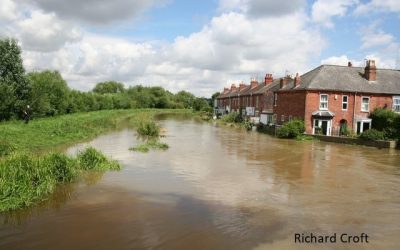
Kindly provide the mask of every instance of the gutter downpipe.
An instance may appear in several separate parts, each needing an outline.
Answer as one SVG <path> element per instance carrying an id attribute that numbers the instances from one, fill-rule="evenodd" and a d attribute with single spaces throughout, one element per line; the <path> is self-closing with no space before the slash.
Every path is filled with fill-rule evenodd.
<path id="1" fill-rule="evenodd" d="M 353 132 L 357 133 L 356 129 L 357 130 L 356 126 L 355 117 L 356 110 L 355 112 L 356 108 L 356 100 L 357 92 L 355 92 L 354 98 L 353 113 Z"/>

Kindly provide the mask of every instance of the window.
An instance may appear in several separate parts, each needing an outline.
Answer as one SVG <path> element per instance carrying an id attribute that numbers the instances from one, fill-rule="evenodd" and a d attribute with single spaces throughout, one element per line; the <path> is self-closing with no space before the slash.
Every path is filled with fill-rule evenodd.
<path id="1" fill-rule="evenodd" d="M 273 123 L 275 124 L 277 121 L 277 116 L 275 113 L 273 116 Z"/>
<path id="2" fill-rule="evenodd" d="M 361 107 L 361 111 L 365 112 L 369 112 L 369 104 L 370 98 L 368 97 L 362 97 Z"/>
<path id="3" fill-rule="evenodd" d="M 282 115 L 281 117 L 281 121 L 284 122 L 285 120 L 285 115 Z"/>
<path id="4" fill-rule="evenodd" d="M 348 96 L 344 95 L 343 97 L 342 95 L 342 110 L 347 110 L 348 108 Z"/>
<path id="5" fill-rule="evenodd" d="M 292 115 L 289 115 L 288 120 L 291 121 L 292 119 Z"/>
<path id="6" fill-rule="evenodd" d="M 276 92 L 274 95 L 274 106 L 278 106 L 277 105 L 278 96 Z"/>
<path id="7" fill-rule="evenodd" d="M 320 110 L 327 110 L 328 108 L 328 95 L 326 94 L 321 94 L 320 97 Z"/>
<path id="8" fill-rule="evenodd" d="M 400 96 L 393 96 L 393 111 L 396 112 L 400 112 Z"/>

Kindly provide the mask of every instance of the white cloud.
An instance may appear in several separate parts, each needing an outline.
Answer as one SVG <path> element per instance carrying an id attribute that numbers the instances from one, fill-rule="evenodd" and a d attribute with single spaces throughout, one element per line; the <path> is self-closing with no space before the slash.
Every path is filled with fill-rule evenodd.
<path id="1" fill-rule="evenodd" d="M 24 49 L 47 52 L 58 50 L 68 42 L 73 42 L 78 41 L 81 37 L 80 31 L 69 23 L 60 20 L 53 14 L 46 14 L 39 11 L 32 11 L 30 17 L 19 21 L 16 26 Z"/>
<path id="2" fill-rule="evenodd" d="M 348 66 L 348 62 L 351 62 L 353 66 L 357 67 L 361 67 L 364 66 L 364 61 L 361 60 L 349 59 L 347 55 L 342 55 L 338 57 L 337 56 L 333 56 L 322 60 L 320 64 L 336 65 L 344 66 Z"/>
<path id="3" fill-rule="evenodd" d="M 67 0 L 69 1 L 61 0 L 34 0 L 31 2 L 45 11 L 54 13 L 58 16 L 66 19 L 83 21 L 92 24 L 106 24 L 118 21 L 130 19 L 136 17 L 149 8 L 155 5 L 166 3 L 168 1 L 162 0 L 115 0 L 111 1 L 107 0 Z"/>
<path id="4" fill-rule="evenodd" d="M 383 11 L 396 12 L 400 12 L 400 1 L 396 0 L 372 0 L 367 3 L 358 5 L 354 12 L 358 15 L 364 15 L 368 14 L 372 12 Z"/>
<path id="5" fill-rule="evenodd" d="M 306 0 L 283 0 L 279 1 L 273 0 L 220 0 L 219 5 L 220 11 L 238 11 L 244 13 L 246 13 L 248 17 L 252 17 L 259 18 L 257 17 L 280 16 L 290 14 L 297 11 L 301 10 L 306 4 Z"/>
<path id="6" fill-rule="evenodd" d="M 11 21 L 16 19 L 17 17 L 17 15 L 16 6 L 14 2 L 10 0 L 2 0 L 2 1 L 0 5 L 0 22 L 3 21 Z"/>
<path id="7" fill-rule="evenodd" d="M 386 33 L 378 28 L 378 23 L 374 23 L 369 26 L 361 31 L 361 39 L 362 43 L 361 47 L 362 49 L 366 49 L 383 46 L 387 46 L 395 41 L 395 37 L 393 35 Z"/>
<path id="8" fill-rule="evenodd" d="M 314 22 L 319 23 L 323 25 L 328 28 L 330 28 L 334 27 L 334 23 L 331 19 L 336 16 L 340 16 L 339 17 L 343 16 L 347 13 L 348 9 L 348 8 L 352 6 L 358 2 L 358 0 L 318 0 L 313 4 L 312 9 L 312 18 Z"/>

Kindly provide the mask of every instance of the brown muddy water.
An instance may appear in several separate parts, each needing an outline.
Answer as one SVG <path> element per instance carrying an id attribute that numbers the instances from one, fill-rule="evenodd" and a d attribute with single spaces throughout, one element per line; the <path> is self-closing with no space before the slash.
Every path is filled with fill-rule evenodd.
<path id="1" fill-rule="evenodd" d="M 129 151 L 128 148 L 138 143 L 133 129 L 125 129 L 105 134 L 88 143 L 79 144 L 65 151 L 72 154 L 90 144 L 122 164 L 123 168 L 120 172 L 94 173 L 86 176 L 76 183 L 61 186 L 49 200 L 33 208 L 0 215 L 0 249 L 400 249 L 400 151 L 318 142 L 302 142 L 276 139 L 259 133 L 221 127 L 178 117 L 163 117 L 159 121 L 166 130 L 166 137 L 162 138 L 171 147 L 166 151 L 152 151 L 146 154 Z M 295 243 L 295 233 L 322 235 L 337 235 L 337 243 Z M 344 233 L 351 235 L 369 234 L 368 243 L 342 243 L 339 236 Z"/>

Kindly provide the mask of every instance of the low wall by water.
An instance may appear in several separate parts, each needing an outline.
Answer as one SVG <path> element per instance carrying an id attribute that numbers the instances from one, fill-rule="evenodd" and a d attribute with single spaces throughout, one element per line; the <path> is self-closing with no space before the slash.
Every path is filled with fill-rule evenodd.
<path id="1" fill-rule="evenodd" d="M 364 140 L 357 138 L 340 137 L 334 136 L 314 135 L 312 135 L 316 138 L 317 138 L 322 141 L 339 143 L 350 144 L 361 145 L 380 148 L 399 148 L 400 144 L 395 141 L 384 141 L 380 140 L 376 141 L 370 141 Z"/>

